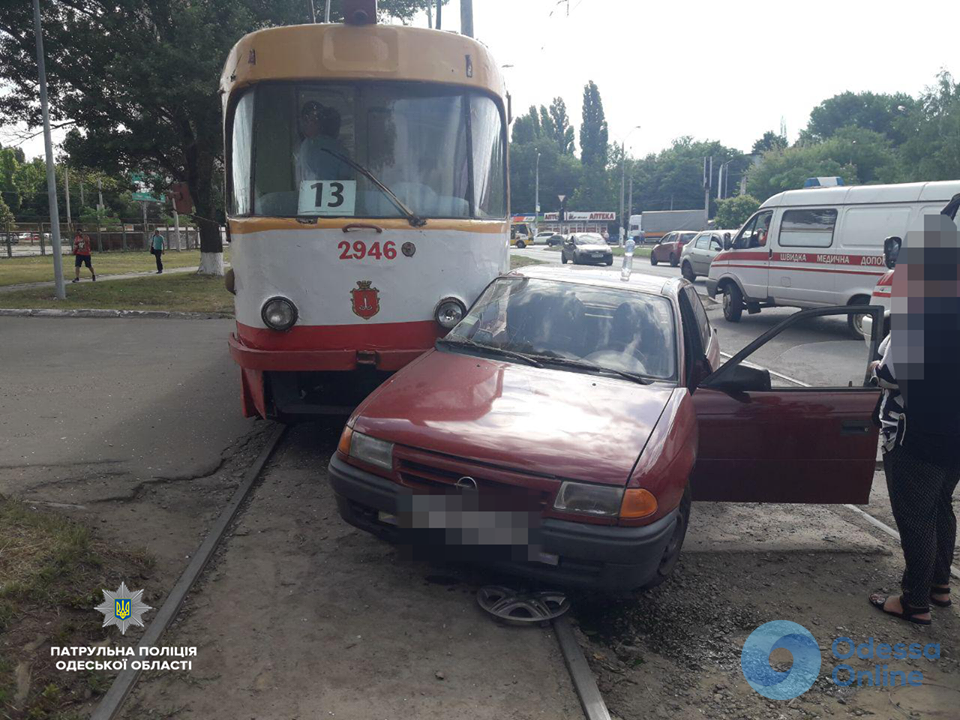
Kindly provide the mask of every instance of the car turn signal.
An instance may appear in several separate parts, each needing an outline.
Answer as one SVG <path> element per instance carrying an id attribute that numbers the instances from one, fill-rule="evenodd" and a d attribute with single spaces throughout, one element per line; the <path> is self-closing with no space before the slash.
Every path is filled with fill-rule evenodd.
<path id="1" fill-rule="evenodd" d="M 621 506 L 620 515 L 620 519 L 637 519 L 646 517 L 655 513 L 658 508 L 658 503 L 654 495 L 645 489 L 633 488 L 625 490 Z"/>
<path id="2" fill-rule="evenodd" d="M 353 430 L 350 426 L 345 426 L 340 438 L 338 445 L 338 451 L 345 456 L 349 456 L 350 453 Z"/>

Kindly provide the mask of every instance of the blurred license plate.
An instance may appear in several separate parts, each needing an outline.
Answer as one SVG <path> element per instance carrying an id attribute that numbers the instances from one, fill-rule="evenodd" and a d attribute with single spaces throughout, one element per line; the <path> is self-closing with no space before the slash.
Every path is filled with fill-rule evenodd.
<path id="1" fill-rule="evenodd" d="M 445 543 L 453 545 L 509 546 L 538 544 L 540 519 L 540 514 L 523 510 L 491 509 L 482 508 L 475 494 L 452 495 L 412 495 L 403 499 L 396 516 L 380 513 L 381 522 L 391 522 L 404 529 L 444 531 Z"/>

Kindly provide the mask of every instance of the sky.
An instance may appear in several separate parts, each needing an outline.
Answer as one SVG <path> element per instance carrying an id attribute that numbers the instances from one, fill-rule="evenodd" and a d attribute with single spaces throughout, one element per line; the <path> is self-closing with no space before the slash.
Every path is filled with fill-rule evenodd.
<path id="1" fill-rule="evenodd" d="M 908 4 L 858 0 L 825 2 L 787 0 L 704 2 L 697 0 L 568 0 L 549 0 L 474 0 L 475 32 L 501 64 L 513 101 L 514 115 L 522 114 L 532 104 L 549 104 L 554 97 L 563 97 L 575 126 L 579 126 L 583 87 L 591 79 L 599 85 L 613 143 L 627 140 L 628 151 L 635 156 L 659 151 L 684 134 L 747 151 L 766 130 L 779 130 L 782 118 L 792 142 L 808 121 L 810 110 L 823 100 L 844 91 L 905 92 L 915 96 L 931 85 L 942 68 L 960 77 L 960 12 L 948 0 L 915 0 Z M 460 30 L 460 1 L 452 0 L 443 10 L 443 29 Z M 42 135 L 22 145 L 29 157 L 43 154 Z M 425 13 L 414 24 L 427 26 Z"/>

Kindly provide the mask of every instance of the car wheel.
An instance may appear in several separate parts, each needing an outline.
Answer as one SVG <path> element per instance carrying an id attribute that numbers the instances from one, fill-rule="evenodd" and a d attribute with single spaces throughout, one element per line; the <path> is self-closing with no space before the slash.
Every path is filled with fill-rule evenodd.
<path id="1" fill-rule="evenodd" d="M 678 259 L 675 253 L 671 253 L 669 258 L 669 262 L 672 267 L 677 267 L 678 263 Z"/>
<path id="2" fill-rule="evenodd" d="M 696 275 L 692 268 L 690 261 L 685 261 L 682 266 L 681 269 L 682 276 L 690 282 L 694 282 L 696 278 Z"/>
<path id="3" fill-rule="evenodd" d="M 577 265 L 581 264 L 577 254 L 575 252 L 572 257 L 572 260 L 573 264 Z"/>
<path id="4" fill-rule="evenodd" d="M 654 252 L 651 252 L 650 259 L 651 265 L 654 266 L 658 265 L 658 260 Z"/>
<path id="5" fill-rule="evenodd" d="M 517 240 L 516 247 L 519 249 L 524 249 L 526 246 L 525 242 L 521 240 Z"/>
<path id="6" fill-rule="evenodd" d="M 566 253 L 562 252 L 561 253 L 561 260 L 562 264 L 567 264 L 568 261 Z"/>
<path id="7" fill-rule="evenodd" d="M 605 264 L 608 266 L 612 266 L 613 264 L 613 258 L 612 256 L 606 260 Z"/>
<path id="8" fill-rule="evenodd" d="M 866 316 L 862 314 L 852 314 L 848 316 L 848 328 L 853 337 L 859 339 L 863 339 L 866 335 L 863 326 L 863 321 Z M 848 304 L 852 306 L 855 305 L 869 305 L 871 299 L 864 296 L 853 297 Z"/>
<path id="9" fill-rule="evenodd" d="M 676 523 L 672 534 L 665 548 L 656 572 L 652 578 L 641 589 L 649 589 L 659 586 L 672 574 L 679 558 L 689 523 L 691 504 L 691 493 L 689 483 L 684 491 L 680 504 Z"/>
<path id="10" fill-rule="evenodd" d="M 743 310 L 743 296 L 738 286 L 732 282 L 728 282 L 723 289 L 723 313 L 724 317 L 727 321 L 735 323 L 740 321 Z"/>

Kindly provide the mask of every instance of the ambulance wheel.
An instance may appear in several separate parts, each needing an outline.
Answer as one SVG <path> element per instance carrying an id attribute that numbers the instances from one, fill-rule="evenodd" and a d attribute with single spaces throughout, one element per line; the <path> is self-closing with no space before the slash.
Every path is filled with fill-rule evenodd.
<path id="1" fill-rule="evenodd" d="M 723 298 L 722 302 L 724 318 L 729 322 L 738 323 L 741 319 L 743 308 L 743 296 L 738 286 L 732 282 L 728 282 L 723 289 Z"/>
<path id="2" fill-rule="evenodd" d="M 679 510 L 673 532 L 665 548 L 656 573 L 647 583 L 643 585 L 643 589 L 649 589 L 659 586 L 672 574 L 679 558 L 688 526 L 692 499 L 690 488 L 688 483 L 681 500 Z"/>
<path id="3" fill-rule="evenodd" d="M 859 314 L 851 314 L 847 316 L 848 328 L 853 337 L 860 339 L 866 337 L 863 325 L 864 319 L 867 315 Z M 869 305 L 870 298 L 863 296 L 857 296 L 850 300 L 849 305 Z"/>
<path id="4" fill-rule="evenodd" d="M 652 266 L 654 266 L 658 265 L 658 260 L 655 254 L 655 253 L 652 252 L 650 256 L 650 261 Z"/>
<path id="5" fill-rule="evenodd" d="M 682 276 L 690 282 L 694 282 L 696 278 L 696 275 L 692 268 L 692 266 L 689 261 L 685 261 L 682 266 L 681 269 Z"/>
<path id="6" fill-rule="evenodd" d="M 671 253 L 669 258 L 669 262 L 672 267 L 676 267 L 678 264 L 678 259 L 675 253 Z"/>

